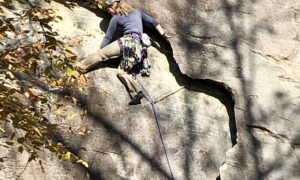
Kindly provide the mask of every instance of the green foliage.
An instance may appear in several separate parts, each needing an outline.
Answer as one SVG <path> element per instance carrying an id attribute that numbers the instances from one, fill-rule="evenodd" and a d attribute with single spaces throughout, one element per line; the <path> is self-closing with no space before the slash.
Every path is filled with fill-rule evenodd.
<path id="1" fill-rule="evenodd" d="M 23 81 L 15 77 L 16 74 L 25 74 L 41 83 L 49 85 L 54 88 L 62 88 L 67 86 L 71 88 L 78 87 L 87 82 L 83 74 L 79 71 L 75 69 L 74 64 L 78 61 L 76 54 L 71 50 L 72 46 L 59 39 L 59 34 L 53 31 L 49 23 L 62 20 L 62 17 L 56 15 L 55 11 L 52 9 L 33 6 L 30 1 L 10 0 L 2 0 L 0 9 L 0 133 L 4 133 L 9 134 L 9 138 L 3 146 L 8 147 L 14 147 L 22 154 L 25 150 L 31 154 L 29 161 L 36 160 L 39 156 L 38 150 L 47 149 L 57 155 L 60 159 L 82 164 L 88 168 L 87 163 L 65 149 L 61 143 L 54 142 L 51 134 L 59 129 L 59 125 L 53 124 L 36 109 L 33 105 L 38 102 L 42 104 L 48 104 L 48 99 L 45 94 L 35 95 L 30 89 L 35 85 Z M 16 2 L 27 3 L 29 8 L 19 12 L 15 12 L 12 4 Z M 13 130 L 9 132 L 3 127 L 6 123 L 11 123 Z M 14 16 L 7 16 L 2 7 L 9 9 L 13 12 Z M 24 97 L 28 103 L 21 102 L 18 96 Z M 0 163 L 4 160 L 0 158 Z M 64 2 L 69 5 L 75 5 Z"/>

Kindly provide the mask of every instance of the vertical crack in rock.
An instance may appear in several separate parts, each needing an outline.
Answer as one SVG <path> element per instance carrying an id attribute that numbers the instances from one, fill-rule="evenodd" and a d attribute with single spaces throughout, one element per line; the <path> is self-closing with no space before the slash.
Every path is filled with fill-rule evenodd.
<path id="1" fill-rule="evenodd" d="M 181 72 L 179 67 L 176 61 L 173 57 L 172 51 L 172 47 L 163 43 L 162 42 L 162 47 L 166 46 L 162 52 L 168 52 L 168 62 L 170 66 L 169 70 L 175 77 L 177 81 L 180 86 L 184 86 L 185 89 L 190 92 L 203 93 L 209 96 L 211 96 L 219 100 L 226 108 L 229 119 L 229 125 L 230 136 L 232 147 L 237 144 L 237 129 L 235 120 L 234 103 L 234 99 L 233 94 L 230 88 L 226 84 L 222 82 L 218 82 L 208 79 L 194 79 L 189 77 Z M 159 36 L 152 32 L 146 32 L 152 35 L 151 37 L 154 39 Z M 199 161 L 199 167 L 206 163 L 205 161 Z M 225 155 L 223 161 L 220 165 L 224 164 L 226 158 Z M 219 173 L 216 177 L 216 179 L 221 179 Z M 187 176 L 187 179 L 191 179 L 191 177 Z M 227 152 L 231 147 L 225 151 Z M 156 41 L 160 41 L 157 38 Z M 189 171 L 187 168 L 185 171 Z"/>
<path id="2" fill-rule="evenodd" d="M 58 123 L 64 122 L 71 128 L 63 130 L 57 134 L 56 138 L 68 147 L 72 151 L 88 162 L 90 166 L 88 170 L 75 166 L 51 160 L 46 154 L 48 162 L 46 176 L 50 179 L 59 179 L 66 175 L 70 177 L 85 177 L 86 171 L 92 179 L 170 179 L 164 155 L 151 108 L 145 100 L 141 106 L 127 106 L 129 98 L 125 89 L 116 76 L 116 68 L 106 65 L 88 74 L 95 87 L 102 87 L 107 93 L 103 93 L 90 89 L 89 94 L 83 97 L 78 97 L 81 106 L 69 108 L 66 113 L 71 112 L 77 114 L 71 122 L 64 118 L 56 119 Z M 223 83 L 207 79 L 193 79 L 182 73 L 172 54 L 172 49 L 168 44 L 161 42 L 160 35 L 154 32 L 149 32 L 150 36 L 160 45 L 151 47 L 150 52 L 156 52 L 149 56 L 155 60 L 151 77 L 143 79 L 143 83 L 147 85 L 148 90 L 153 97 L 161 97 L 160 95 L 167 94 L 167 96 L 156 100 L 162 129 L 162 133 L 171 161 L 174 174 L 176 179 L 194 179 L 200 177 L 204 179 L 220 179 L 219 169 L 226 158 L 226 152 L 237 143 L 237 131 L 235 119 L 233 95 L 229 87 Z M 65 19 L 61 25 L 57 25 L 59 32 L 64 33 L 72 38 L 77 35 L 83 38 L 80 50 L 87 54 L 98 48 L 97 43 L 100 39 L 99 32 L 90 31 L 98 35 L 93 38 L 85 36 L 78 26 L 90 29 L 96 28 L 94 23 L 74 25 L 72 20 L 67 18 L 71 16 L 81 15 L 91 16 L 90 12 L 83 9 L 77 9 L 71 12 L 65 10 L 59 11 Z M 91 131 L 83 136 L 78 133 L 79 128 L 83 125 Z M 88 109 L 87 116 L 84 120 L 78 115 L 85 107 Z M 168 54 L 165 61 L 161 59 L 164 54 Z M 99 17 L 90 17 L 94 18 L 93 22 L 99 21 Z M 59 10 L 64 8 L 58 5 L 54 6 Z M 68 107 L 67 99 L 62 106 Z M 100 28 L 106 23 L 101 21 Z"/>

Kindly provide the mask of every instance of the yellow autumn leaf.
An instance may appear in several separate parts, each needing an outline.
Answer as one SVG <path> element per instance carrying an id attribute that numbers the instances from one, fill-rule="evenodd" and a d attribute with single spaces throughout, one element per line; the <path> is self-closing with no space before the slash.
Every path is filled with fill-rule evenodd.
<path id="1" fill-rule="evenodd" d="M 76 114 L 71 112 L 69 113 L 68 113 L 66 118 L 68 119 L 66 120 L 73 120 L 75 118 Z"/>
<path id="2" fill-rule="evenodd" d="M 68 152 L 62 155 L 62 160 L 64 160 L 65 161 L 70 159 L 71 157 L 71 152 L 68 151 Z"/>
<path id="3" fill-rule="evenodd" d="M 74 97 L 72 97 L 73 104 L 76 105 L 78 100 Z"/>
<path id="4" fill-rule="evenodd" d="M 34 127 L 32 128 L 37 132 L 40 137 L 44 137 L 43 136 L 38 128 Z"/>
<path id="5" fill-rule="evenodd" d="M 66 68 L 66 73 L 68 77 L 71 77 L 73 75 L 74 71 L 69 67 Z"/>
<path id="6" fill-rule="evenodd" d="M 0 132 L 1 130 L 4 134 L 6 131 L 4 129 L 0 128 Z"/>
<path id="7" fill-rule="evenodd" d="M 71 54 L 74 55 L 75 55 L 75 54 L 70 47 L 66 47 L 66 51 Z"/>
<path id="8" fill-rule="evenodd" d="M 89 167 L 88 163 L 86 161 L 82 160 L 78 160 L 77 163 L 81 163 L 82 164 L 87 168 Z"/>

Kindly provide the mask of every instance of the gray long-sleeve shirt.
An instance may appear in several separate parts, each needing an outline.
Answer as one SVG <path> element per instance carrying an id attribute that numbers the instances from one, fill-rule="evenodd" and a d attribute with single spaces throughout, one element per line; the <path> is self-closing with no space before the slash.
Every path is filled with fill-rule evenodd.
<path id="1" fill-rule="evenodd" d="M 127 16 L 119 14 L 113 16 L 111 20 L 110 21 L 107 31 L 101 44 L 100 48 L 102 48 L 109 44 L 113 37 L 113 35 L 118 25 L 122 27 L 124 34 L 133 33 L 143 34 L 143 23 L 149 24 L 150 26 L 155 27 L 158 25 L 158 22 L 152 17 L 144 13 L 143 11 L 139 10 L 135 10 L 132 12 Z"/>

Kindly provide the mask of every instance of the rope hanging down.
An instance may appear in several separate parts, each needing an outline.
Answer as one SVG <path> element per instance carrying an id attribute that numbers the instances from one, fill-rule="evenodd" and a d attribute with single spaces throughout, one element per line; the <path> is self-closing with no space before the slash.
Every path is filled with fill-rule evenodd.
<path id="1" fill-rule="evenodd" d="M 153 110 L 156 122 L 156 123 L 159 133 L 160 138 L 163 148 L 166 158 L 167 162 L 171 177 L 171 179 L 175 180 L 175 178 L 174 178 L 170 163 L 167 152 L 163 139 L 160 126 L 158 119 L 158 115 L 156 114 L 158 114 L 155 107 L 155 103 L 152 99 L 151 97 L 142 84 L 136 76 L 137 75 L 133 74 L 133 79 L 136 79 L 138 83 L 139 83 L 142 88 L 143 91 L 145 92 L 146 98 L 150 103 Z"/>

